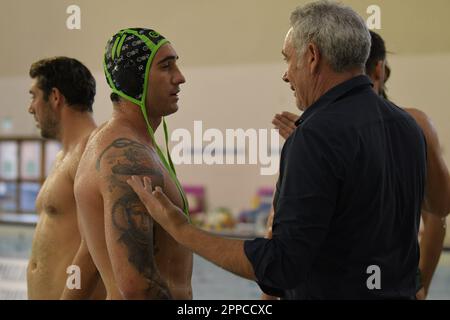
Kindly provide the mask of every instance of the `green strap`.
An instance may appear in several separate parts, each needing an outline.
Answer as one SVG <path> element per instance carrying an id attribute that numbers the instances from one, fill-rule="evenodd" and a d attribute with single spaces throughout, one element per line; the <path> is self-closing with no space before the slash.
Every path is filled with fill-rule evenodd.
<path id="1" fill-rule="evenodd" d="M 123 34 L 121 38 L 119 44 L 118 42 L 117 51 L 117 56 L 119 56 L 124 42 L 127 36 L 127 34 Z"/>
<path id="2" fill-rule="evenodd" d="M 120 37 L 117 37 L 112 48 L 112 58 L 114 61 L 117 46 L 119 41 L 120 41 Z"/>
<path id="3" fill-rule="evenodd" d="M 163 116 L 163 126 L 164 130 L 165 138 L 166 151 L 167 157 L 169 163 L 176 176 L 176 172 L 174 164 L 173 164 L 169 150 L 168 143 L 168 130 L 167 125 L 165 121 L 165 119 Z"/>
<path id="4" fill-rule="evenodd" d="M 168 162 L 165 157 L 155 140 L 154 136 L 154 132 L 150 125 L 145 107 L 144 105 L 141 105 L 141 110 L 147 125 L 148 131 L 151 138 L 156 148 L 157 153 L 165 168 L 166 168 L 175 184 L 182 198 L 183 204 L 183 210 L 190 223 L 191 221 L 189 211 L 188 203 L 184 192 L 177 177 L 175 172 L 172 167 Z M 168 158 L 171 164 L 172 163 L 169 151 L 168 150 L 168 140 L 167 138 L 168 134 L 167 130 L 167 126 L 164 126 L 165 141 L 167 150 Z"/>

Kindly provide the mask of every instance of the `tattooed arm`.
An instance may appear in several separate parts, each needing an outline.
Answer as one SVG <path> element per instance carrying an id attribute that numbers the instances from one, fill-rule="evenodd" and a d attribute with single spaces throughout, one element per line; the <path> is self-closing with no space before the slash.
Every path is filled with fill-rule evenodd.
<path id="1" fill-rule="evenodd" d="M 133 140 L 122 138 L 114 141 L 108 146 L 104 150 L 97 160 L 96 168 L 101 177 L 101 192 L 103 197 L 104 205 L 105 234 L 108 252 L 117 285 L 120 291 L 125 299 L 170 299 L 171 295 L 166 283 L 162 278 L 157 268 L 154 257 L 154 236 L 153 219 L 147 214 L 144 206 L 126 181 L 131 175 L 146 176 L 152 177 L 157 185 L 163 188 L 164 184 L 163 174 L 155 164 L 154 154 L 145 146 Z"/>

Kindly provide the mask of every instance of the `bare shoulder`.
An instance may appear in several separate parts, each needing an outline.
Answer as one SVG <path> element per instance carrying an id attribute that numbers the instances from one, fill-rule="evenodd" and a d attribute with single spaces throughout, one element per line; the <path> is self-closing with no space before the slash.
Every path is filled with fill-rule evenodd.
<path id="1" fill-rule="evenodd" d="M 108 129 L 108 122 L 106 122 L 101 125 L 94 130 L 93 130 L 91 134 L 87 137 L 85 147 L 85 154 L 87 150 L 88 152 L 89 150 L 88 154 L 99 149 L 101 141 L 105 139 L 110 133 Z"/>
<path id="2" fill-rule="evenodd" d="M 434 128 L 433 124 L 431 120 L 426 113 L 418 109 L 414 108 L 404 108 L 404 110 L 414 118 L 417 123 L 421 128 L 424 131 L 425 135 L 429 134 L 430 132 L 434 132 Z"/>
<path id="3" fill-rule="evenodd" d="M 428 152 L 428 156 L 433 153 L 437 155 L 441 155 L 442 151 L 440 145 L 439 138 L 436 130 L 433 124 L 431 119 L 422 111 L 417 109 L 409 108 L 404 110 L 409 113 L 415 120 L 419 126 L 422 130 L 426 140 Z"/>
<path id="4" fill-rule="evenodd" d="M 67 166 L 66 165 L 67 172 L 69 175 L 72 181 L 75 179 L 79 166 L 81 160 L 92 132 L 93 131 L 90 132 L 79 136 L 75 145 L 66 158 Z"/>
<path id="5" fill-rule="evenodd" d="M 78 142 L 74 151 L 74 156 L 76 159 L 77 164 L 80 160 L 85 150 L 89 140 L 92 135 L 97 129 L 95 129 L 92 132 L 81 137 L 80 138 L 78 141 Z"/>
<path id="6" fill-rule="evenodd" d="M 103 177 L 108 177 L 116 183 L 123 184 L 131 175 L 150 176 L 154 182 L 154 186 L 164 187 L 164 175 L 159 165 L 158 158 L 156 154 L 150 146 L 146 145 L 144 141 L 132 130 L 128 128 L 106 127 L 98 134 L 95 143 L 95 160 L 95 170 Z"/>

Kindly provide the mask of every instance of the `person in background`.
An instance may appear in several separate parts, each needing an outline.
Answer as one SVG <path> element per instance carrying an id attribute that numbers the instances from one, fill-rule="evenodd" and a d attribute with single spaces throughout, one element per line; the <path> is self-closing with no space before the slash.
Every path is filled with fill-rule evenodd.
<path id="1" fill-rule="evenodd" d="M 425 197 L 422 207 L 423 230 L 421 230 L 419 243 L 420 247 L 419 273 L 417 299 L 426 299 L 433 276 L 440 258 L 446 233 L 446 217 L 450 211 L 450 180 L 449 171 L 444 160 L 437 133 L 430 118 L 424 112 L 414 108 L 404 108 L 416 121 L 424 133 L 427 144 L 427 180 Z M 385 85 L 391 73 L 386 57 L 386 50 L 384 41 L 381 36 L 371 30 L 371 49 L 366 65 L 366 73 L 370 78 L 373 84 L 373 90 L 378 94 L 387 99 L 386 89 Z M 299 118 L 295 113 L 284 112 L 274 116 L 273 123 L 279 131 L 281 136 L 287 139 L 295 129 L 295 123 Z M 266 236 L 271 238 L 271 225 L 273 218 L 273 210 L 268 219 Z M 270 299 L 271 297 L 263 294 L 262 299 Z"/>
<path id="2" fill-rule="evenodd" d="M 32 82 L 30 90 L 31 100 L 28 111 L 34 118 L 43 138 L 48 139 L 55 139 L 61 143 L 62 149 L 57 155 L 54 167 L 42 186 L 36 200 L 36 208 L 39 218 L 34 235 L 27 273 L 28 299 L 95 299 L 104 297 L 103 285 L 78 228 L 76 206 L 73 187 L 76 171 L 88 137 L 96 127 L 92 114 L 92 108 L 96 91 L 95 80 L 88 68 L 76 59 L 65 57 L 56 57 L 40 60 L 32 64 L 29 72 Z M 81 273 L 81 288 L 71 288 L 65 286 L 69 275 L 66 270 L 72 265 L 77 265 Z M 93 283 L 87 287 L 86 283 Z"/>

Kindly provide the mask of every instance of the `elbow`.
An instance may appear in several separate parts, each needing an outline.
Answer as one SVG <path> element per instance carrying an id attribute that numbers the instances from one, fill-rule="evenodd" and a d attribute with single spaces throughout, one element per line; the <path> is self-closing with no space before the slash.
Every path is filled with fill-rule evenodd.
<path id="1" fill-rule="evenodd" d="M 442 216 L 446 217 L 450 212 L 450 180 L 447 186 L 447 190 L 446 194 L 448 195 L 446 198 L 446 203 L 444 213 L 444 215 Z"/>
<path id="2" fill-rule="evenodd" d="M 281 290 L 291 290 L 296 288 L 307 280 L 307 276 L 311 267 L 312 256 L 311 255 L 312 250 L 301 242 L 293 242 L 289 239 L 277 236 L 270 240 L 266 240 L 259 253 L 260 257 L 253 267 L 257 282 L 266 287 Z"/>
<path id="3" fill-rule="evenodd" d="M 446 218 L 449 213 L 450 209 L 450 208 L 446 206 L 441 206 L 443 207 L 435 207 L 427 209 L 425 209 L 425 211 L 430 213 L 441 218 Z"/>
<path id="4" fill-rule="evenodd" d="M 138 295 L 131 291 L 122 291 L 121 289 L 121 293 L 124 300 L 144 300 L 144 298 L 139 295 Z"/>
<path id="5" fill-rule="evenodd" d="M 119 285 L 119 288 L 118 288 L 123 299 L 128 300 L 165 300 L 172 299 L 169 289 L 165 286 L 156 281 L 151 283 L 151 284 L 147 281 L 140 282 L 130 280 L 132 281 L 127 281 Z"/>
<path id="6" fill-rule="evenodd" d="M 450 195 L 446 203 L 442 212 L 441 218 L 442 217 L 447 217 L 450 212 Z"/>
<path id="7" fill-rule="evenodd" d="M 443 204 L 443 206 L 431 208 L 428 212 L 437 216 L 441 218 L 446 218 L 449 213 L 450 209 L 450 206 L 446 205 L 444 206 Z"/>
<path id="8" fill-rule="evenodd" d="M 305 268 L 307 264 L 299 262 L 305 260 L 300 260 L 298 256 L 291 257 L 286 254 L 280 254 L 275 257 L 269 265 L 265 268 L 264 273 L 259 275 L 259 279 L 263 283 L 267 284 L 268 286 L 284 290 L 291 290 L 297 288 L 300 284 L 306 280 L 306 276 L 307 272 Z"/>
<path id="9" fill-rule="evenodd" d="M 447 197 L 442 197 L 440 200 L 436 199 L 433 201 L 424 201 L 423 210 L 432 214 L 439 217 L 444 218 L 450 213 L 450 191 L 448 192 L 449 196 Z"/>
<path id="10" fill-rule="evenodd" d="M 129 278 L 122 279 L 124 280 L 118 282 L 118 289 L 123 299 L 128 300 L 143 300 L 146 298 L 145 291 L 140 284 L 140 283 Z"/>
<path id="11" fill-rule="evenodd" d="M 442 197 L 442 208 L 440 208 L 441 210 L 438 214 L 439 216 L 444 217 L 444 218 L 448 216 L 450 212 L 450 176 L 448 180 L 447 178 L 447 182 L 446 187 L 444 187 L 445 192 L 444 190 L 443 194 L 445 195 L 447 195 Z"/>
<path id="12" fill-rule="evenodd" d="M 123 300 L 145 300 L 147 299 L 146 296 L 139 293 L 135 291 L 124 291 L 120 292 L 122 293 Z"/>

